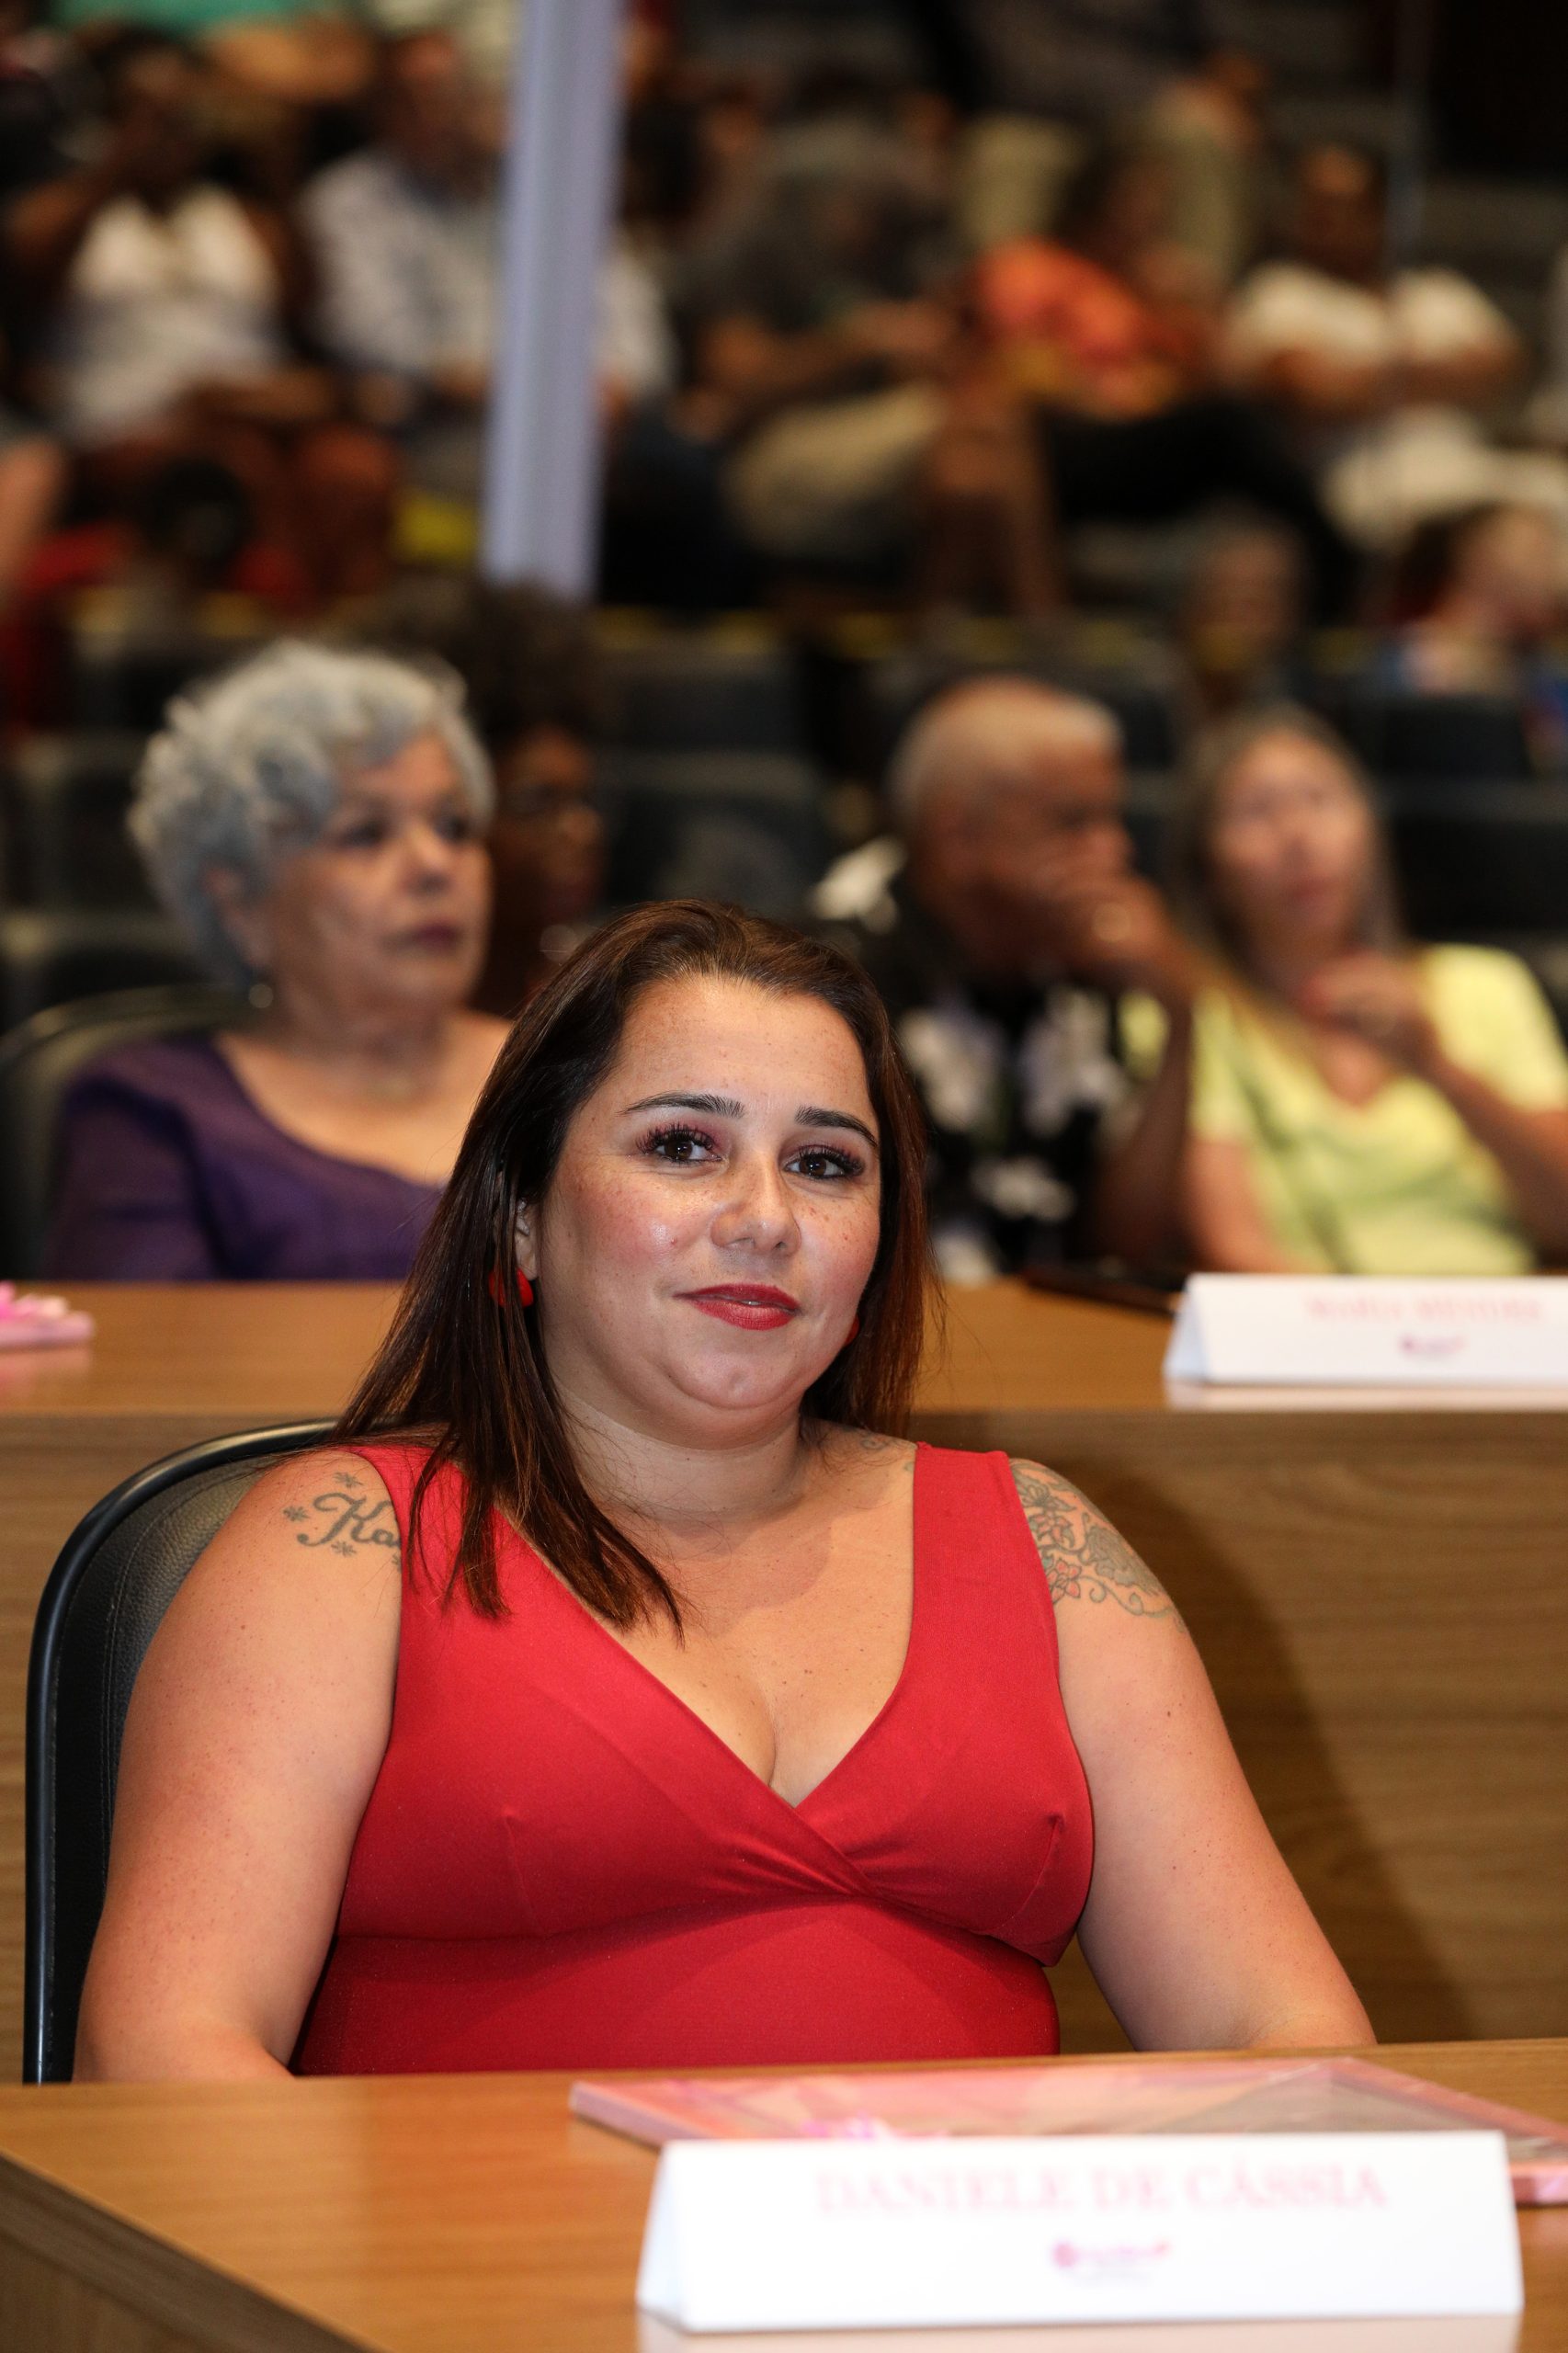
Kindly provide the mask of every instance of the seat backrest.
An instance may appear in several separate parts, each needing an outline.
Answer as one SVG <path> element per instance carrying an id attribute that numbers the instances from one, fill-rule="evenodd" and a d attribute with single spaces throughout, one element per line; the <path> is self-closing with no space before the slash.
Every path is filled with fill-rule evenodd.
<path id="1" fill-rule="evenodd" d="M 178 924 L 154 910 L 28 908 L 0 912 L 0 1035 L 9 1031 L 38 1012 L 79 999 L 130 988 L 202 979 L 202 967 Z"/>
<path id="2" fill-rule="evenodd" d="M 644 643 L 606 644 L 599 649 L 605 703 L 603 734 L 608 743 L 651 751 L 721 750 L 800 754 L 806 748 L 807 732 L 796 665 L 789 649 L 778 643 L 666 632 Z"/>
<path id="3" fill-rule="evenodd" d="M 821 776 L 808 762 L 783 755 L 710 753 L 665 754 L 608 750 L 598 760 L 598 782 L 610 837 L 607 895 L 615 904 L 693 895 L 737 904 L 767 916 L 792 915 L 828 860 Z"/>
<path id="4" fill-rule="evenodd" d="M 145 747 L 143 736 L 119 731 L 94 731 L 67 735 L 34 737 L 17 748 L 6 788 L 18 896 L 37 908 L 151 906 L 150 886 L 127 827 L 136 771 Z"/>
<path id="5" fill-rule="evenodd" d="M 1522 710 L 1512 697 L 1467 693 L 1423 694 L 1354 682 L 1328 701 L 1329 712 L 1368 767 L 1384 779 L 1428 781 L 1527 780 L 1536 772 Z"/>
<path id="6" fill-rule="evenodd" d="M 1495 931 L 1553 934 L 1568 929 L 1568 787 L 1543 783 L 1519 785 L 1494 782 L 1465 787 L 1453 783 L 1436 789 L 1409 785 L 1390 787 L 1385 795 L 1403 896 L 1413 930 L 1420 938 L 1439 939 Z"/>
<path id="7" fill-rule="evenodd" d="M 947 688 L 994 675 L 1022 678 L 1099 703 L 1118 722 L 1126 764 L 1135 771 L 1167 768 L 1176 759 L 1179 734 L 1173 687 L 1165 660 L 1142 652 L 1118 662 L 1091 660 L 1065 647 L 1059 652 L 1017 652 L 1003 660 L 960 658 L 919 651 L 900 653 L 867 667 L 852 727 L 858 762 L 868 775 L 881 777 L 903 733 L 924 706 Z"/>
<path id="8" fill-rule="evenodd" d="M 213 983 L 187 983 L 119 992 L 50 1007 L 0 1037 L 0 1278 L 21 1279 L 40 1273 L 49 1217 L 51 1176 L 61 1107 L 69 1084 L 86 1065 L 116 1048 L 152 1038 L 210 1031 L 245 1017 L 245 1000 Z"/>
<path id="9" fill-rule="evenodd" d="M 69 2080 L 83 1982 L 104 1898 L 122 1733 L 132 1687 L 153 1635 L 182 1582 L 239 1501 L 266 1469 L 287 1455 L 324 1440 L 330 1425 L 312 1422 L 214 1439 L 183 1450 L 132 1476 L 99 1503 L 69 1537 L 45 1587 L 35 1622 L 29 1665 L 26 1760 L 27 1902 L 23 2073 L 28 2083 Z"/>

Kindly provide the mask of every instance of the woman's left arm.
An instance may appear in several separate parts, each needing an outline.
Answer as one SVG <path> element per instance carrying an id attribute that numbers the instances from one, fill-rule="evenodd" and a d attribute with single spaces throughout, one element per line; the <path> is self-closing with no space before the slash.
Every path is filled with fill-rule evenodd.
<path id="1" fill-rule="evenodd" d="M 1407 966 L 1369 951 L 1346 957 L 1317 977 L 1309 994 L 1308 1010 L 1363 1037 L 1443 1096 L 1477 1142 L 1495 1158 L 1512 1191 L 1519 1217 L 1540 1254 L 1548 1260 L 1568 1259 L 1568 1108 L 1537 1108 L 1513 1100 L 1487 1078 L 1450 1056 L 1418 982 Z"/>
<path id="2" fill-rule="evenodd" d="M 1454 1062 L 1439 1048 L 1416 1072 L 1446 1097 L 1471 1134 L 1498 1163 L 1511 1188 L 1520 1219 L 1540 1256 L 1550 1261 L 1568 1260 L 1568 1109 L 1535 1109 L 1515 1103 L 1478 1074 Z"/>
<path id="3" fill-rule="evenodd" d="M 1375 2040 L 1367 2016 L 1273 1841 L 1244 1779 L 1197 1651 L 1165 1588 L 1099 1512 L 1068 1482 L 1037 1464 L 1015 1461 L 1013 1473 L 1055 1606 L 1063 1702 L 1089 1785 L 1095 1821 L 1095 1868 L 1078 1937 L 1097 1983 L 1134 2045 L 1147 2049 L 1245 2049 L 1362 2044 Z"/>

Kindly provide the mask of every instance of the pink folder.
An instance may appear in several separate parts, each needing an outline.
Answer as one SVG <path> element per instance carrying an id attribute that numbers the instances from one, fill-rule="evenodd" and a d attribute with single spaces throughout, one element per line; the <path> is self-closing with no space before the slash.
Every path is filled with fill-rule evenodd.
<path id="1" fill-rule="evenodd" d="M 892 2071 L 584 2080 L 572 2086 L 571 2108 L 577 2116 L 656 2146 L 678 2138 L 766 2139 L 1107 2133 L 1497 2130 L 1506 2137 L 1517 2204 L 1568 2204 L 1568 2129 L 1531 2113 L 1436 2086 L 1375 2063 L 1355 2059 L 1217 2058 Z"/>

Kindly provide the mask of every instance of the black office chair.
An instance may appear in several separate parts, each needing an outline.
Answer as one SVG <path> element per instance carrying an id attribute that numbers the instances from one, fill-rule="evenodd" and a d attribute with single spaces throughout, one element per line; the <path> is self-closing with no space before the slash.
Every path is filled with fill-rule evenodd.
<path id="1" fill-rule="evenodd" d="M 68 1084 L 90 1063 L 116 1048 L 154 1038 L 209 1032 L 246 1017 L 246 1001 L 229 990 L 205 982 L 117 991 L 50 1007 L 0 1037 L 0 1276 L 18 1279 L 40 1272 L 50 1211 L 51 1182 L 60 1108 Z"/>
<path id="2" fill-rule="evenodd" d="M 186 1575 L 249 1488 L 273 1462 L 324 1440 L 331 1425 L 310 1422 L 212 1439 L 168 1457 L 120 1483 L 79 1523 L 58 1558 L 38 1608 L 29 1662 L 26 1743 L 27 1885 L 23 2076 L 29 2084 L 70 2079 L 82 1986 L 105 1893 L 120 1745 L 131 1692 L 153 1636 Z"/>

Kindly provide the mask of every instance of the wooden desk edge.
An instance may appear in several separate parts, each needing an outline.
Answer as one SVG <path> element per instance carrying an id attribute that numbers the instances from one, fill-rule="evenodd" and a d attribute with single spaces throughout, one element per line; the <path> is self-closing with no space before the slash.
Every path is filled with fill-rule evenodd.
<path id="1" fill-rule="evenodd" d="M 349 2340 L 299 2313 L 251 2283 L 233 2277 L 28 2164 L 0 2151 L 0 2241 L 13 2241 L 32 2267 L 46 2268 L 107 2299 L 111 2313 L 97 2315 L 101 2321 L 124 2313 L 183 2338 L 191 2334 L 222 2353 L 344 2353 Z"/>

